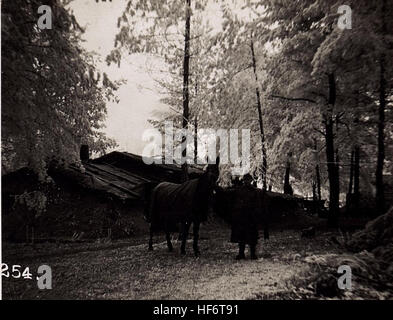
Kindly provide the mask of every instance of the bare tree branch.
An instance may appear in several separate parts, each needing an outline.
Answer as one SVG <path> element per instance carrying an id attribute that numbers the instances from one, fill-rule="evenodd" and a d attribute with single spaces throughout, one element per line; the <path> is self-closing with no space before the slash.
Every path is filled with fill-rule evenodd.
<path id="1" fill-rule="evenodd" d="M 289 101 L 302 101 L 316 104 L 317 102 L 315 100 L 306 98 L 295 98 L 287 97 L 276 95 L 272 95 L 268 97 L 272 98 L 276 98 Z"/>

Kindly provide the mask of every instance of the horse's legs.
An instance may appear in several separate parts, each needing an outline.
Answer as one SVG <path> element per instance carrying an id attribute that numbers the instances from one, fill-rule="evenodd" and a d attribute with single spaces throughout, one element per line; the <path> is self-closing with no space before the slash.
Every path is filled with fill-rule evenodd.
<path id="1" fill-rule="evenodd" d="M 173 248 L 170 237 L 170 234 L 167 230 L 166 232 L 166 239 L 169 253 L 170 252 L 174 251 L 173 250 Z"/>
<path id="2" fill-rule="evenodd" d="M 149 245 L 149 249 L 150 251 L 153 250 L 153 229 L 151 224 L 150 226 L 150 234 Z"/>
<path id="3" fill-rule="evenodd" d="M 185 251 L 185 247 L 188 235 L 188 233 L 190 225 L 186 222 L 185 222 L 181 224 L 182 228 L 182 239 L 181 250 L 181 254 L 185 255 L 183 254 L 187 253 Z"/>
<path id="4" fill-rule="evenodd" d="M 199 223 L 194 222 L 193 225 L 193 247 L 195 256 L 199 256 L 200 254 L 198 244 L 199 235 L 199 231 L 200 223 L 198 222 Z"/>

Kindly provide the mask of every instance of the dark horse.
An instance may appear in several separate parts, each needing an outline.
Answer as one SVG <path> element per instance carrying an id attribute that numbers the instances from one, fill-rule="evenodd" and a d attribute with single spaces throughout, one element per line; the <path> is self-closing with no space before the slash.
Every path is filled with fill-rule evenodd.
<path id="1" fill-rule="evenodd" d="M 173 251 L 173 247 L 170 238 L 170 232 L 177 232 L 177 225 L 181 223 L 181 233 L 182 239 L 181 250 L 181 254 L 185 254 L 185 247 L 189 229 L 191 224 L 193 224 L 193 247 L 196 257 L 200 254 L 198 246 L 199 231 L 200 223 L 206 221 L 210 199 L 213 193 L 219 173 L 218 168 L 218 161 L 217 164 L 209 164 L 200 178 L 190 180 L 180 184 L 165 182 L 160 183 L 152 189 L 147 206 L 147 219 L 150 223 L 150 231 L 149 250 L 153 250 L 153 235 L 155 232 L 164 231 L 166 235 L 166 239 L 169 251 Z"/>

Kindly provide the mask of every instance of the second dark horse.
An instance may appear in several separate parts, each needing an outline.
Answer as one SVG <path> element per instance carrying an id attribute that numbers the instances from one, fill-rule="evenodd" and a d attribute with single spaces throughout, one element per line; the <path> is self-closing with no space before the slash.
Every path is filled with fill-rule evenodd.
<path id="1" fill-rule="evenodd" d="M 198 244 L 200 223 L 206 221 L 210 199 L 213 193 L 219 173 L 218 168 L 218 160 L 216 164 L 209 164 L 201 177 L 187 181 L 181 184 L 163 182 L 154 187 L 151 192 L 147 206 L 147 218 L 150 223 L 150 231 L 149 250 L 153 250 L 153 235 L 155 232 L 164 231 L 166 235 L 166 239 L 169 251 L 173 251 L 173 248 L 170 237 L 170 233 L 178 231 L 177 227 L 180 222 L 181 226 L 181 233 L 182 239 L 181 250 L 181 254 L 185 254 L 185 247 L 189 229 L 191 224 L 193 224 L 193 248 L 196 257 L 200 254 Z"/>

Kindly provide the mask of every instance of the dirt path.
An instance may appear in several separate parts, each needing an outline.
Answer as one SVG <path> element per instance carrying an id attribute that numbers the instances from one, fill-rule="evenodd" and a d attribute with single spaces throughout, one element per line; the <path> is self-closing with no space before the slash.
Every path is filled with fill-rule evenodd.
<path id="1" fill-rule="evenodd" d="M 140 239 L 139 244 L 134 240 L 127 246 L 123 243 L 118 247 L 103 248 L 99 250 L 92 250 L 88 248 L 84 252 L 77 248 L 75 253 L 56 255 L 56 253 L 44 257 L 32 258 L 20 257 L 25 262 L 19 263 L 14 248 L 12 253 L 5 250 L 4 262 L 10 264 L 21 264 L 35 271 L 40 264 L 48 264 L 53 270 L 53 290 L 38 290 L 35 280 L 4 278 L 3 283 L 3 299 L 10 299 L 251 299 L 256 296 L 273 295 L 288 290 L 290 279 L 301 273 L 308 265 L 303 261 L 306 256 L 321 253 L 335 252 L 335 248 L 325 240 L 327 235 L 321 235 L 313 240 L 301 240 L 298 233 L 288 231 L 284 232 L 272 233 L 270 240 L 266 242 L 262 240 L 259 246 L 259 260 L 253 261 L 248 259 L 240 262 L 234 260 L 237 250 L 237 246 L 228 242 L 229 236 L 228 229 L 217 232 L 202 232 L 200 244 L 202 255 L 199 259 L 193 256 L 191 242 L 187 244 L 188 251 L 186 256 L 180 256 L 179 251 L 180 243 L 174 241 L 175 251 L 171 253 L 167 252 L 166 244 L 162 238 L 158 239 L 153 252 L 148 252 L 145 239 Z M 7 253 L 11 258 L 7 261 Z"/>

